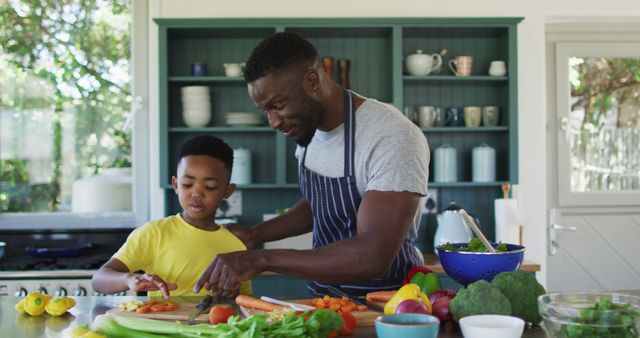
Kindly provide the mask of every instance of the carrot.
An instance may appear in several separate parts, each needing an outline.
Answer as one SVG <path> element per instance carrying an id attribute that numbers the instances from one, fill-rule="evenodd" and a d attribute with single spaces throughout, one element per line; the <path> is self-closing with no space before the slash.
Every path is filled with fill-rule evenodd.
<path id="1" fill-rule="evenodd" d="M 390 290 L 392 291 L 382 291 L 367 293 L 366 297 L 367 301 L 382 302 L 387 302 L 394 295 L 396 291 L 394 290 Z"/>
<path id="2" fill-rule="evenodd" d="M 162 312 L 166 311 L 166 309 L 164 305 L 160 304 L 155 304 L 150 307 L 151 312 Z"/>
<path id="3" fill-rule="evenodd" d="M 283 310 L 286 308 L 283 306 L 281 306 L 270 303 L 257 298 L 252 297 L 247 295 L 238 295 L 235 300 L 236 304 L 243 307 L 248 308 L 260 310 L 269 312 L 276 310 Z"/>
<path id="4" fill-rule="evenodd" d="M 151 308 L 151 306 L 149 305 L 144 305 L 142 306 L 137 308 L 136 311 L 136 312 L 141 313 L 145 313 L 150 312 Z"/>
<path id="5" fill-rule="evenodd" d="M 358 306 L 354 303 L 347 297 L 335 298 L 326 295 L 321 298 L 315 298 L 308 302 L 312 306 L 316 307 L 317 309 L 321 309 L 325 308 L 343 312 L 364 311 L 368 310 L 366 306 Z"/>

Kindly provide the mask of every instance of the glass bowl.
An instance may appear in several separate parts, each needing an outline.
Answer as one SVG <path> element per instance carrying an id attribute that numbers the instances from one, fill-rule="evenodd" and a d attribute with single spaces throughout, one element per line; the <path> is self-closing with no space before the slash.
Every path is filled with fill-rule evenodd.
<path id="1" fill-rule="evenodd" d="M 541 295 L 538 299 L 538 309 L 543 319 L 546 330 L 552 337 L 561 338 L 596 337 L 606 338 L 611 337 L 629 338 L 640 337 L 640 297 L 618 293 L 604 292 L 560 292 Z M 606 304 L 615 304 L 616 308 L 611 309 Z"/>
<path id="2" fill-rule="evenodd" d="M 438 248 L 438 255 L 442 266 L 445 271 L 452 279 L 466 287 L 467 285 L 479 280 L 483 279 L 489 282 L 499 273 L 504 271 L 511 272 L 518 270 L 521 266 L 524 256 L 525 247 L 513 244 L 506 244 L 507 248 L 507 252 L 498 252 L 494 253 L 486 252 L 464 252 L 445 250 Z M 468 243 L 452 243 L 452 247 L 457 248 L 468 245 Z M 494 247 L 499 244 L 491 243 Z"/>

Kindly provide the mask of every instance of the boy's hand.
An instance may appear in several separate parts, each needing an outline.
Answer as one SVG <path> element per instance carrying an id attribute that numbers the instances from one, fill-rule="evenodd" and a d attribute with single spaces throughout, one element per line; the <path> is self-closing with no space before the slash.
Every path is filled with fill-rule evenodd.
<path id="1" fill-rule="evenodd" d="M 163 297 L 168 300 L 169 296 L 169 291 L 177 288 L 177 284 L 167 283 L 161 278 L 157 275 L 144 273 L 143 275 L 137 274 L 130 274 L 127 279 L 127 284 L 130 290 L 135 291 L 154 291 L 158 290 L 162 291 Z"/>

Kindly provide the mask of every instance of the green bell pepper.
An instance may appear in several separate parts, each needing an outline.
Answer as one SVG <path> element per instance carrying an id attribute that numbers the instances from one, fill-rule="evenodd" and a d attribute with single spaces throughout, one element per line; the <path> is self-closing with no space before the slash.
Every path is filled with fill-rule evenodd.
<path id="1" fill-rule="evenodd" d="M 441 289 L 442 285 L 440 280 L 436 273 L 430 272 L 426 274 L 422 272 L 417 272 L 410 278 L 410 283 L 418 285 L 423 293 L 424 293 L 428 296 L 435 291 Z"/>

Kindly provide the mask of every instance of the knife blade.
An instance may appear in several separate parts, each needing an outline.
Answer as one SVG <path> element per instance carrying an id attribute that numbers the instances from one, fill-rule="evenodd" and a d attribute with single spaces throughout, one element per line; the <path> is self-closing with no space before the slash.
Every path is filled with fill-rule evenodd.
<path id="1" fill-rule="evenodd" d="M 212 295 L 208 294 L 201 300 L 201 302 L 197 304 L 195 308 L 190 314 L 188 318 L 188 322 L 189 324 L 193 324 L 195 319 L 202 313 L 204 312 L 212 305 L 214 298 Z"/>
<path id="2" fill-rule="evenodd" d="M 327 291 L 329 294 L 329 296 L 336 297 L 345 297 L 357 305 L 364 305 L 366 306 L 363 302 L 351 297 L 346 293 L 343 291 L 333 286 L 329 285 L 327 285 Z"/>

